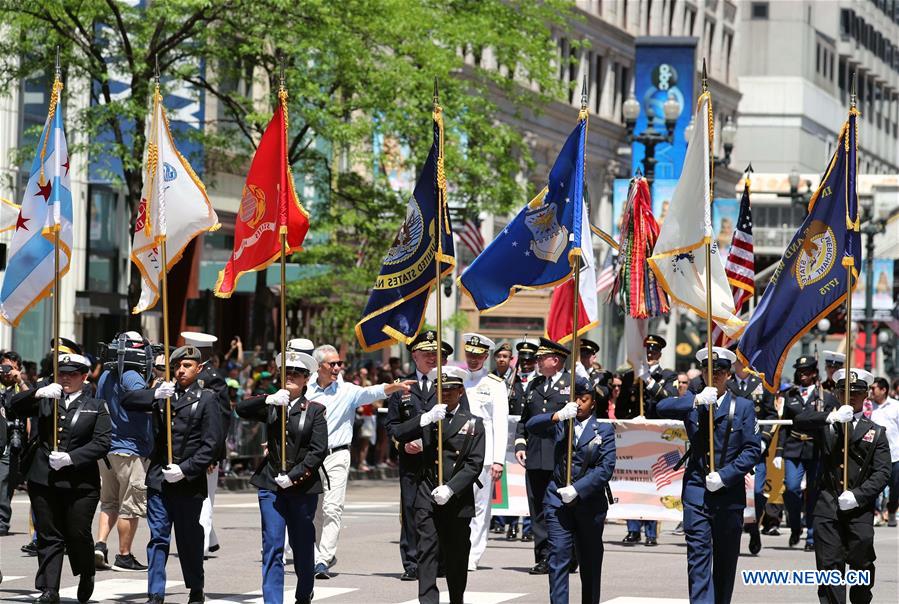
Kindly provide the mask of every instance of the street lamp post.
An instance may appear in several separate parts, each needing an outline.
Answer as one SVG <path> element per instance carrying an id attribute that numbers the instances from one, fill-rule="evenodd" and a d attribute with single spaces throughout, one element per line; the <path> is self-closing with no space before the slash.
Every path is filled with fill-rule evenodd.
<path id="1" fill-rule="evenodd" d="M 798 170 L 794 167 L 788 175 L 788 180 L 790 188 L 789 193 L 777 193 L 777 197 L 789 197 L 792 205 L 796 205 L 801 206 L 806 216 L 808 212 L 808 207 L 812 194 L 812 180 L 805 180 L 805 191 L 800 192 L 799 187 L 801 176 Z"/>
<path id="2" fill-rule="evenodd" d="M 725 123 L 721 131 L 721 137 L 724 153 L 723 157 L 714 156 L 714 167 L 725 167 L 729 166 L 737 132 L 737 128 L 731 116 L 727 116 Z M 691 118 L 690 122 L 684 132 L 686 141 L 690 142 L 695 126 L 695 118 Z"/>
<path id="3" fill-rule="evenodd" d="M 801 351 L 802 355 L 808 355 L 810 352 L 810 346 L 812 342 L 819 339 L 823 342 L 831 326 L 830 322 L 827 318 L 823 318 L 808 332 L 801 337 Z"/>
<path id="4" fill-rule="evenodd" d="M 673 93 L 669 93 L 668 99 L 663 103 L 663 110 L 665 122 L 666 132 L 660 132 L 654 128 L 655 114 L 651 108 L 647 106 L 647 126 L 645 131 L 637 136 L 634 132 L 636 122 L 640 114 L 640 105 L 632 90 L 630 95 L 623 105 L 622 109 L 628 136 L 628 143 L 637 142 L 645 146 L 644 165 L 645 178 L 651 186 L 654 180 L 654 172 L 657 161 L 655 157 L 655 146 L 664 143 L 673 143 L 675 126 L 681 111 L 681 107 Z"/>
<path id="5" fill-rule="evenodd" d="M 874 281 L 873 261 L 874 253 L 874 237 L 886 230 L 884 221 L 874 219 L 869 211 L 863 224 L 859 230 L 866 236 L 865 245 L 865 300 L 864 321 L 865 325 L 864 368 L 870 372 L 873 366 L 873 355 L 877 348 L 877 344 L 874 340 L 874 311 L 873 307 Z"/>

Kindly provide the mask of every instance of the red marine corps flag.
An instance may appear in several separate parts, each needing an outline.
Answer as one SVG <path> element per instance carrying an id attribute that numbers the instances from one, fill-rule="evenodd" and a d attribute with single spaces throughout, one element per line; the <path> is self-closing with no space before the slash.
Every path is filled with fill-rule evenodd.
<path id="1" fill-rule="evenodd" d="M 227 298 L 231 296 L 241 275 L 248 272 L 264 269 L 281 255 L 280 232 L 287 232 L 286 254 L 299 251 L 309 227 L 308 214 L 299 202 L 287 159 L 287 92 L 282 88 L 279 92 L 279 102 L 272 119 L 261 139 L 252 162 L 245 184 L 235 226 L 234 250 L 230 259 L 219 275 L 214 295 Z"/>

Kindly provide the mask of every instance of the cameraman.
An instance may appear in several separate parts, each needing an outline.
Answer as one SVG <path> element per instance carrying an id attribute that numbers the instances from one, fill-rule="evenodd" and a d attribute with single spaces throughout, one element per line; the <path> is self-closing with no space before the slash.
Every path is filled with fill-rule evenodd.
<path id="1" fill-rule="evenodd" d="M 146 488 L 145 483 L 148 458 L 152 449 L 152 418 L 147 413 L 127 411 L 121 407 L 121 398 L 125 393 L 147 388 L 147 374 L 152 366 L 147 365 L 146 356 L 154 357 L 154 352 L 147 341 L 138 332 L 130 331 L 117 336 L 115 344 L 110 346 L 109 352 L 115 354 L 117 358 L 105 358 L 103 372 L 98 381 L 97 398 L 107 401 L 112 427 L 111 447 L 106 461 L 100 460 L 99 465 L 101 479 L 100 508 L 97 538 L 94 548 L 94 561 L 98 569 L 110 568 L 106 540 L 113 527 L 117 528 L 119 551 L 111 567 L 115 571 L 146 571 L 147 567 L 134 558 L 131 548 L 140 519 L 146 517 Z M 121 344 L 124 355 L 121 376 L 118 367 L 118 340 L 123 340 Z"/>
<path id="2" fill-rule="evenodd" d="M 21 358 L 15 351 L 5 351 L 0 356 L 0 384 L 4 388 L 0 394 L 0 415 L 5 416 L 0 422 L 0 440 L 4 441 L 0 449 L 0 535 L 8 534 L 11 516 L 11 497 L 19 481 L 18 472 L 18 458 L 27 441 L 26 419 L 17 419 L 11 410 L 10 401 L 12 395 L 20 391 L 30 389 L 21 370 L 22 363 Z"/>

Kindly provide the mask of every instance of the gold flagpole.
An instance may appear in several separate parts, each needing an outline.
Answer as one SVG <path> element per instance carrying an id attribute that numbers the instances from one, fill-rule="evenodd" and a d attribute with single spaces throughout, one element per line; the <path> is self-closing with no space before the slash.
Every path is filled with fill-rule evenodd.
<path id="1" fill-rule="evenodd" d="M 281 388 L 286 389 L 287 381 L 286 359 L 287 337 L 286 310 L 286 267 L 287 239 L 287 224 L 280 226 L 280 307 L 281 340 L 280 345 L 281 357 L 280 376 Z M 287 406 L 281 406 L 281 473 L 287 473 L 286 453 L 287 445 Z M 287 134 L 286 129 L 286 104 L 287 92 L 285 86 L 284 66 L 282 57 L 280 68 L 279 102 L 285 114 L 285 130 L 282 134 L 282 146 L 284 146 Z M 279 187 L 278 203 L 281 203 L 282 192 Z M 281 169 L 287 169 L 283 165 Z"/>
<path id="2" fill-rule="evenodd" d="M 58 363 L 59 351 L 60 309 L 60 255 L 59 236 L 60 226 L 57 222 L 53 227 L 54 240 L 54 274 L 52 304 L 52 325 L 53 339 L 52 362 L 54 383 L 58 383 L 59 379 Z M 62 89 L 59 50 L 57 45 L 56 51 L 55 78 L 51 93 L 50 112 L 54 112 L 59 100 L 59 93 Z M 53 452 L 58 451 L 59 438 L 58 419 L 58 402 L 54 401 L 53 424 Z M 40 176 L 39 180 L 41 185 L 45 184 L 44 167 L 44 154 L 46 150 L 47 140 L 51 134 L 48 128 L 45 137 L 41 159 Z"/>
<path id="3" fill-rule="evenodd" d="M 437 351 L 436 386 L 437 405 L 442 404 L 442 304 L 440 287 L 441 273 L 441 263 L 443 252 L 442 240 L 443 236 L 443 208 L 445 201 L 445 187 L 442 110 L 439 104 L 438 84 L 436 77 L 434 83 L 433 108 L 433 119 L 438 123 L 438 150 L 436 183 L 437 195 L 437 228 L 435 232 L 437 239 L 437 253 L 435 261 L 436 278 L 435 283 L 436 309 L 436 337 Z M 443 450 L 443 420 L 438 420 L 437 425 L 438 485 L 444 485 Z"/>
<path id="4" fill-rule="evenodd" d="M 707 385 L 713 388 L 713 360 L 711 278 L 711 243 L 710 238 L 705 245 L 706 300 L 707 353 Z M 705 60 L 703 58 L 702 77 L 702 95 L 708 95 L 708 122 L 705 126 L 708 130 L 708 141 L 710 192 L 710 205 L 714 197 L 714 181 L 713 118 L 710 94 L 708 88 L 708 81 Z M 709 446 L 710 472 L 715 472 L 714 421 L 714 404 L 709 404 Z"/>
<path id="5" fill-rule="evenodd" d="M 852 287 L 854 260 L 850 249 L 850 254 L 843 257 L 842 263 L 846 267 L 847 275 L 846 316 L 846 336 L 845 343 L 846 355 L 844 385 L 844 404 L 850 404 L 850 373 L 852 366 L 852 340 L 851 336 L 852 314 Z M 843 466 L 842 481 L 843 491 L 848 489 L 848 459 L 849 437 L 851 422 L 843 425 Z M 850 114 L 857 111 L 856 75 L 853 71 L 850 92 Z M 848 152 L 845 164 L 844 186 L 848 187 Z M 848 214 L 849 195 L 850 193 L 847 189 L 845 198 L 847 206 L 847 218 L 852 219 Z M 847 146 L 850 133 L 847 129 L 845 134 Z M 855 220 L 859 219 L 856 214 Z"/>

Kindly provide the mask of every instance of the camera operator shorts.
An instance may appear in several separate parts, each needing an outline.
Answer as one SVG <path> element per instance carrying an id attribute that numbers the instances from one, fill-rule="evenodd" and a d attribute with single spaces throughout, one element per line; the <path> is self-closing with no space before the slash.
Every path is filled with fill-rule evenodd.
<path id="1" fill-rule="evenodd" d="M 124 454 L 113 453 L 108 455 L 109 469 L 103 459 L 98 461 L 101 481 L 100 498 L 100 510 L 109 514 L 116 514 L 121 518 L 141 518 L 146 516 L 146 498 L 147 488 L 145 484 L 148 460 L 139 456 Z"/>

